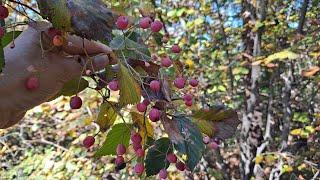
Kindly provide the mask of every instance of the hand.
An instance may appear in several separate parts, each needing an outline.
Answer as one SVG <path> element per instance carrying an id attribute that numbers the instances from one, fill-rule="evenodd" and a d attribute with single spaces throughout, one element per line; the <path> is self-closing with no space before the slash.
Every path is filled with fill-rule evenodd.
<path id="1" fill-rule="evenodd" d="M 39 22 L 28 27 L 15 41 L 15 47 L 12 49 L 8 46 L 4 49 L 6 64 L 0 77 L 0 129 L 7 128 L 15 124 L 22 119 L 26 111 L 48 100 L 58 93 L 66 82 L 76 77 L 80 77 L 86 63 L 89 69 L 100 70 L 104 68 L 110 63 L 115 63 L 113 58 L 109 57 L 114 57 L 110 48 L 100 43 L 82 39 L 80 37 L 68 35 L 64 46 L 59 50 L 52 50 L 50 51 L 42 49 L 49 46 L 39 39 L 48 29 L 50 25 L 44 22 Z M 40 86 L 36 91 L 30 91 L 25 88 L 25 83 L 28 77 L 38 77 Z M 92 62 L 88 62 L 86 56 L 93 57 Z M 84 53 L 86 48 L 86 55 Z"/>

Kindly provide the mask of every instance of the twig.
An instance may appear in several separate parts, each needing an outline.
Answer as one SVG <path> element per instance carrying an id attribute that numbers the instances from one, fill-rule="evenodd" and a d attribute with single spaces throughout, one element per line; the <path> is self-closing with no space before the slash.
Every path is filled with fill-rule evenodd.
<path id="1" fill-rule="evenodd" d="M 40 12 L 39 12 L 30 6 L 19 1 L 11 0 L 7 0 L 10 2 L 18 4 L 25 7 L 29 9 L 35 13 L 41 16 Z"/>

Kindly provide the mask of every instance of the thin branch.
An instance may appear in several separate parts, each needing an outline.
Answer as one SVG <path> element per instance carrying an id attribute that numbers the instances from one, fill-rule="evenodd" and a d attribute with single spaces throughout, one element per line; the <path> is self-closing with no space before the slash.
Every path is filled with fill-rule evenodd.
<path id="1" fill-rule="evenodd" d="M 310 0 L 304 0 L 303 4 L 301 8 L 299 22 L 297 32 L 301 34 L 303 34 L 303 27 L 305 23 L 305 19 L 308 7 L 309 1 Z"/>
<path id="2" fill-rule="evenodd" d="M 25 7 L 29 9 L 35 13 L 41 16 L 40 12 L 39 12 L 30 6 L 21 2 L 13 0 L 7 0 L 10 2 L 18 4 Z"/>

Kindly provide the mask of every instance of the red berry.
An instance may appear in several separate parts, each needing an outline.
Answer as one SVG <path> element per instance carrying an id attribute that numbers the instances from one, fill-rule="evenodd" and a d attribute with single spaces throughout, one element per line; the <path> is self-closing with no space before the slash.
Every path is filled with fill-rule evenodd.
<path id="1" fill-rule="evenodd" d="M 83 141 L 83 146 L 88 149 L 92 146 L 94 145 L 95 141 L 95 137 L 91 136 L 87 136 Z"/>
<path id="2" fill-rule="evenodd" d="M 58 35 L 54 36 L 54 37 L 52 41 L 54 46 L 59 47 L 63 46 L 64 41 L 62 36 L 61 35 Z"/>
<path id="3" fill-rule="evenodd" d="M 131 140 L 133 143 L 134 144 L 141 144 L 142 140 L 142 138 L 139 133 L 134 132 L 131 136 Z"/>
<path id="4" fill-rule="evenodd" d="M 36 77 L 30 77 L 26 80 L 25 85 L 26 89 L 30 91 L 34 91 L 38 89 L 39 87 L 39 79 Z"/>
<path id="5" fill-rule="evenodd" d="M 123 156 L 117 156 L 115 160 L 115 164 L 118 166 L 122 165 L 124 162 L 124 160 Z"/>
<path id="6" fill-rule="evenodd" d="M 119 89 L 119 84 L 117 80 L 114 80 L 108 83 L 108 85 L 110 90 L 114 91 L 118 91 Z"/>
<path id="7" fill-rule="evenodd" d="M 119 155 L 124 155 L 126 152 L 126 147 L 122 144 L 118 144 L 116 151 L 116 154 Z"/>
<path id="8" fill-rule="evenodd" d="M 172 62 L 170 58 L 166 56 L 167 57 L 162 58 L 161 63 L 162 66 L 165 67 L 170 67 L 172 64 Z"/>
<path id="9" fill-rule="evenodd" d="M 167 177 L 167 170 L 165 169 L 161 169 L 159 173 L 159 178 L 162 179 L 166 179 Z"/>
<path id="10" fill-rule="evenodd" d="M 160 111 L 158 109 L 154 108 L 149 112 L 149 117 L 151 121 L 155 122 L 159 120 L 160 118 Z"/>
<path id="11" fill-rule="evenodd" d="M 140 144 L 133 144 L 133 148 L 135 152 L 136 151 L 139 149 L 142 149 L 142 145 Z"/>
<path id="12" fill-rule="evenodd" d="M 211 141 L 208 145 L 209 148 L 214 150 L 218 149 L 219 145 L 215 142 L 213 141 L 212 143 Z"/>
<path id="13" fill-rule="evenodd" d="M 7 8 L 5 6 L 1 5 L 0 8 L 0 19 L 2 19 L 2 20 L 8 17 L 9 16 L 9 12 Z"/>
<path id="14" fill-rule="evenodd" d="M 189 84 L 193 87 L 199 86 L 198 85 L 198 80 L 197 80 L 193 78 L 189 80 Z"/>
<path id="15" fill-rule="evenodd" d="M 141 148 L 136 151 L 136 155 L 139 157 L 144 157 L 145 153 L 145 151 Z"/>
<path id="16" fill-rule="evenodd" d="M 161 21 L 157 20 L 155 20 L 155 21 L 151 23 L 151 31 L 154 32 L 159 32 L 163 27 L 163 25 Z"/>
<path id="17" fill-rule="evenodd" d="M 179 89 L 180 89 L 184 88 L 185 84 L 185 79 L 181 77 L 177 78 L 174 80 L 174 85 Z"/>
<path id="18" fill-rule="evenodd" d="M 147 107 L 150 103 L 150 100 L 146 99 L 144 99 L 143 102 Z"/>
<path id="19" fill-rule="evenodd" d="M 61 36 L 62 35 L 61 31 L 56 29 L 57 28 L 50 27 L 52 28 L 49 28 L 47 32 L 48 35 L 52 40 L 55 36 L 60 35 Z"/>
<path id="20" fill-rule="evenodd" d="M 3 27 L 0 27 L 0 38 L 2 38 L 5 34 L 5 29 L 4 31 Z"/>
<path id="21" fill-rule="evenodd" d="M 208 144 L 210 141 L 210 137 L 206 136 L 204 137 L 203 138 L 203 142 L 204 144 Z"/>
<path id="22" fill-rule="evenodd" d="M 70 101 L 70 105 L 71 109 L 80 109 L 82 106 L 82 100 L 79 96 L 75 96 L 71 98 Z"/>
<path id="23" fill-rule="evenodd" d="M 156 80 L 154 80 L 150 82 L 150 89 L 155 92 L 161 91 L 160 90 L 160 82 Z"/>
<path id="24" fill-rule="evenodd" d="M 192 101 L 193 96 L 190 94 L 185 94 L 183 98 L 184 101 Z"/>
<path id="25" fill-rule="evenodd" d="M 140 19 L 139 24 L 142 29 L 145 29 L 150 28 L 152 21 L 150 17 L 144 17 Z"/>
<path id="26" fill-rule="evenodd" d="M 116 22 L 116 26 L 120 29 L 123 30 L 127 29 L 128 25 L 129 25 L 129 21 L 128 17 L 124 16 L 120 16 L 120 18 L 119 16 Z"/>
<path id="27" fill-rule="evenodd" d="M 185 105 L 191 107 L 193 103 L 192 99 L 191 101 L 185 101 Z"/>
<path id="28" fill-rule="evenodd" d="M 147 106 L 142 102 L 140 103 L 138 103 L 137 106 L 136 106 L 138 111 L 141 112 L 145 112 L 147 110 Z"/>
<path id="29" fill-rule="evenodd" d="M 144 165 L 140 163 L 137 163 L 134 168 L 135 173 L 139 175 L 143 173 L 144 169 Z"/>
<path id="30" fill-rule="evenodd" d="M 181 52 L 181 48 L 177 45 L 175 45 L 177 44 L 173 45 L 171 49 L 173 53 L 180 53 Z"/>
<path id="31" fill-rule="evenodd" d="M 177 162 L 176 164 L 176 168 L 181 171 L 184 171 L 186 168 L 185 164 L 182 162 Z"/>
<path id="32" fill-rule="evenodd" d="M 176 163 L 177 161 L 177 156 L 175 154 L 171 153 L 169 153 L 168 155 L 167 153 L 166 159 L 167 159 L 169 163 Z"/>

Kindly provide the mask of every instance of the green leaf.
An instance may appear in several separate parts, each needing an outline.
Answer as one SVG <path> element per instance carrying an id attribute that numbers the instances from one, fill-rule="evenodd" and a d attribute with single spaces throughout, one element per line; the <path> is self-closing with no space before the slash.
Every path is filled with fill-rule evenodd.
<path id="1" fill-rule="evenodd" d="M 141 91 L 140 87 L 135 80 L 128 70 L 124 65 L 120 63 L 119 65 L 120 65 L 119 77 L 118 77 L 120 88 L 120 105 L 122 106 L 130 104 L 135 104 L 141 101 Z"/>
<path id="2" fill-rule="evenodd" d="M 6 34 L 2 37 L 1 42 L 2 42 L 2 46 L 5 47 L 15 39 L 23 32 L 21 31 L 13 31 L 9 32 L 5 33 Z"/>
<path id="3" fill-rule="evenodd" d="M 61 96 L 71 96 L 76 94 L 78 90 L 79 90 L 78 92 L 80 92 L 87 88 L 89 86 L 89 82 L 86 80 L 82 78 L 81 77 L 80 84 L 79 83 L 79 79 L 78 77 L 71 80 L 64 84 L 63 88 L 53 97 L 49 100 L 47 101 L 51 101 Z M 79 89 L 78 89 L 78 86 L 79 84 Z"/>
<path id="4" fill-rule="evenodd" d="M 147 61 L 149 61 L 151 58 L 151 54 L 147 46 L 143 44 L 136 42 L 128 38 L 126 38 L 125 41 L 126 48 L 128 51 L 128 57 L 131 58 Z"/>
<path id="5" fill-rule="evenodd" d="M 106 103 L 101 104 L 100 109 L 100 111 L 97 120 L 97 124 L 100 126 L 101 130 L 105 131 L 106 130 L 110 128 L 114 123 L 117 117 L 117 112 L 110 103 L 104 102 Z"/>
<path id="6" fill-rule="evenodd" d="M 121 36 L 119 35 L 115 37 L 114 37 L 110 43 L 109 45 L 111 49 L 116 50 L 123 50 L 125 47 L 125 37 L 121 35 Z"/>
<path id="7" fill-rule="evenodd" d="M 171 153 L 173 150 L 169 139 L 167 138 L 161 138 L 154 142 L 154 145 L 149 149 L 145 159 L 146 175 L 149 176 L 155 175 L 158 174 L 160 170 L 164 168 L 168 168 L 170 164 L 166 159 L 166 155 L 167 153 Z"/>
<path id="8" fill-rule="evenodd" d="M 203 154 L 205 147 L 203 143 L 203 138 L 201 133 L 199 129 L 190 119 L 185 116 L 177 116 L 172 119 L 177 125 L 178 129 L 180 133 L 183 137 L 183 140 L 181 141 L 174 142 L 174 146 L 176 150 L 182 154 L 187 156 L 186 164 L 188 168 L 192 171 L 196 166 L 200 160 Z"/>
<path id="9" fill-rule="evenodd" d="M 162 46 L 163 45 L 162 38 L 163 40 L 163 35 L 160 33 L 153 33 L 152 35 L 154 39 L 158 46 Z"/>
<path id="10" fill-rule="evenodd" d="M 116 155 L 116 149 L 118 144 L 123 144 L 127 147 L 129 146 L 130 134 L 130 127 L 132 126 L 131 124 L 127 124 L 121 123 L 122 124 L 117 124 L 112 127 L 112 128 L 108 133 L 106 137 L 105 141 L 102 146 L 95 154 L 95 156 L 102 157 L 100 156 L 111 155 Z"/>
<path id="11" fill-rule="evenodd" d="M 3 67 L 4 69 L 5 64 L 4 49 L 5 45 L 4 47 L 2 40 L 0 43 L 0 72 L 1 74 Z M 5 22 L 4 20 L 0 20 L 0 24 L 2 28 L 3 27 L 5 26 Z"/>

